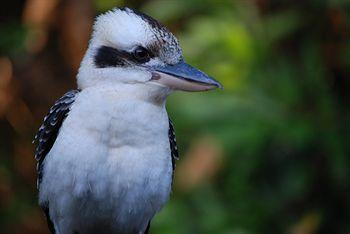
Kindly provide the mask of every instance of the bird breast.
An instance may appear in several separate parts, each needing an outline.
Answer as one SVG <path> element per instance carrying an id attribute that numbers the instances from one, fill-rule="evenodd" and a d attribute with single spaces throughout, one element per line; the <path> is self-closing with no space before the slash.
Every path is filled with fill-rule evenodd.
<path id="1" fill-rule="evenodd" d="M 83 221 L 92 223 L 99 219 L 111 219 L 115 226 L 127 228 L 143 228 L 168 199 L 171 187 L 172 171 L 168 133 L 168 117 L 164 105 L 155 105 L 142 99 L 118 95 L 117 91 L 110 89 L 101 90 L 94 88 L 81 91 L 62 126 L 56 141 L 45 162 L 44 176 L 40 191 L 40 198 L 41 202 L 48 201 L 57 211 L 57 217 L 71 216 L 73 220 L 77 218 L 75 209 L 79 206 L 80 220 L 71 221 L 78 225 Z"/>

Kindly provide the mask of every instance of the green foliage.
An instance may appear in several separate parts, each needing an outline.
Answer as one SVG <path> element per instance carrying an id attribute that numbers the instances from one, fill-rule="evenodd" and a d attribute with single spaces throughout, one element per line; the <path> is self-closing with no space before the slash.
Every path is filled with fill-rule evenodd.
<path id="1" fill-rule="evenodd" d="M 12 55 L 20 53 L 18 52 L 23 52 L 25 36 L 26 36 L 26 31 L 25 29 L 20 23 L 16 22 L 13 22 L 9 23 L 0 25 L 0 55 Z"/>

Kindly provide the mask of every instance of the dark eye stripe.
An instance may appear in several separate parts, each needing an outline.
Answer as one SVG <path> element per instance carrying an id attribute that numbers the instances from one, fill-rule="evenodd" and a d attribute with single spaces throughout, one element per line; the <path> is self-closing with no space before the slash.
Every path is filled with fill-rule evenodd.
<path id="1" fill-rule="evenodd" d="M 106 46 L 102 46 L 98 48 L 94 57 L 94 62 L 96 67 L 101 68 L 112 67 L 123 66 L 127 66 L 132 63 L 135 64 L 140 64 L 140 61 L 139 61 L 134 57 L 133 52 L 130 53 L 126 51 L 116 49 L 112 47 Z M 147 61 L 142 61 L 142 63 L 149 62 L 149 58 Z M 150 57 L 150 58 L 153 57 L 152 53 Z"/>
<path id="2" fill-rule="evenodd" d="M 98 48 L 96 53 L 94 57 L 94 62 L 96 66 L 96 67 L 101 68 L 110 67 L 121 66 L 125 66 L 127 63 L 126 58 L 127 60 L 128 54 L 129 53 L 122 51 L 120 51 L 114 48 L 106 46 L 100 46 L 102 47 Z"/>

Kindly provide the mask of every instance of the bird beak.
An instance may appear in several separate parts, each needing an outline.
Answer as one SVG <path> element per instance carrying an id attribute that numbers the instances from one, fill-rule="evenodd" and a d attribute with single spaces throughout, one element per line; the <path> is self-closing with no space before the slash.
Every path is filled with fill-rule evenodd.
<path id="1" fill-rule="evenodd" d="M 156 82 L 169 87 L 175 90 L 192 91 L 201 91 L 210 90 L 216 88 L 224 88 L 218 81 L 199 70 L 189 65 L 185 61 L 181 60 L 179 63 L 172 65 L 158 66 L 152 67 L 153 72 L 152 73 L 152 81 Z"/>

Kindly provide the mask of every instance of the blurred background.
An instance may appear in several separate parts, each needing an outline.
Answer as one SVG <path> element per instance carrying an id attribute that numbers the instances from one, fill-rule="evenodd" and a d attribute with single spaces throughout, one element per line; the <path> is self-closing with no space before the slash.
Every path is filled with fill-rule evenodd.
<path id="1" fill-rule="evenodd" d="M 226 89 L 205 93 L 176 93 L 169 98 L 168 109 L 175 125 L 181 159 L 177 164 L 175 183 L 171 200 L 152 222 L 151 233 L 204 233 L 224 233 L 229 234 L 270 233 L 306 234 L 319 233 L 350 233 L 350 11 L 350 0 L 285 0 L 281 1 L 263 0 L 129 0 L 13 0 L 2 2 L 0 10 L 0 233 L 48 233 L 45 219 L 38 206 L 35 183 L 36 175 L 32 139 L 49 107 L 68 90 L 76 88 L 75 77 L 89 38 L 94 16 L 116 6 L 129 6 L 148 13 L 168 26 L 179 38 L 187 60 L 222 82 Z"/>

